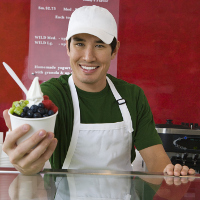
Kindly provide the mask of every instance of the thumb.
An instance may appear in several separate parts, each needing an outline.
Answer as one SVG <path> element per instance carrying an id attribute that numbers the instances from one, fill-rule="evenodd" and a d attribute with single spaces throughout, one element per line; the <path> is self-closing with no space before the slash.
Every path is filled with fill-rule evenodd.
<path id="1" fill-rule="evenodd" d="M 10 117 L 8 113 L 8 109 L 3 111 L 3 116 L 7 127 L 11 130 L 12 130 L 11 126 Z"/>

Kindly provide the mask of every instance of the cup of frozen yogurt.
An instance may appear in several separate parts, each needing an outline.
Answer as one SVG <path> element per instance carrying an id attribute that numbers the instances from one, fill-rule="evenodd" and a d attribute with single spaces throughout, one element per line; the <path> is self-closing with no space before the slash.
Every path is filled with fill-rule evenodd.
<path id="1" fill-rule="evenodd" d="M 18 139 L 17 144 L 17 145 L 19 144 L 30 137 L 36 132 L 41 129 L 43 129 L 48 132 L 54 132 L 55 123 L 58 112 L 48 117 L 42 118 L 21 118 L 13 115 L 9 113 L 11 122 L 12 130 L 13 130 L 20 126 L 24 124 L 28 124 L 32 127 L 30 129 L 25 135 Z"/>
<path id="2" fill-rule="evenodd" d="M 24 124 L 28 124 L 31 126 L 30 129 L 25 135 L 18 139 L 17 144 L 18 145 L 19 144 L 30 137 L 36 132 L 41 129 L 43 129 L 48 132 L 54 132 L 54 130 L 56 119 L 58 112 L 58 107 L 50 100 L 48 96 L 43 96 L 39 83 L 39 81 L 38 77 L 35 77 L 27 94 L 26 95 L 26 100 L 22 100 L 13 102 L 12 106 L 9 110 L 9 112 L 11 123 L 12 130 L 13 130 Z"/>

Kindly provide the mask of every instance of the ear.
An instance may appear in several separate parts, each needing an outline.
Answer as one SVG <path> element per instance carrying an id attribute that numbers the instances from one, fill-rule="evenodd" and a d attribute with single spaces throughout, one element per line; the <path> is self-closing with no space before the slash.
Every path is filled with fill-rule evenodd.
<path id="1" fill-rule="evenodd" d="M 112 61 L 113 60 L 117 54 L 120 46 L 120 42 L 118 40 L 117 43 L 116 47 L 111 56 Z"/>
<path id="2" fill-rule="evenodd" d="M 68 40 L 66 40 L 66 46 L 68 57 L 70 53 L 68 46 Z"/>

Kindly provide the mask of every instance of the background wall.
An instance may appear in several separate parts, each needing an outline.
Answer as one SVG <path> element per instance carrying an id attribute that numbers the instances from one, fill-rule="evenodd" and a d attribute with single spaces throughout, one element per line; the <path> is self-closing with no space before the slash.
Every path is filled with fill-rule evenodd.
<path id="1" fill-rule="evenodd" d="M 173 119 L 174 124 L 181 124 L 181 122 L 194 123 L 200 123 L 200 94 L 199 90 L 200 64 L 200 0 L 178 0 L 174 1 L 170 0 L 121 0 L 120 5 L 119 32 L 119 38 L 121 45 L 118 57 L 118 77 L 141 87 L 145 92 L 154 116 L 155 123 L 165 123 L 166 119 Z M 2 112 L 10 107 L 12 102 L 24 98 L 23 94 L 21 90 L 8 74 L 1 63 L 4 61 L 10 65 L 28 89 L 31 83 L 27 76 L 27 65 L 29 34 L 30 0 L 0 0 L 0 100 L 0 131 L 6 132 L 7 130 L 3 118 Z"/>

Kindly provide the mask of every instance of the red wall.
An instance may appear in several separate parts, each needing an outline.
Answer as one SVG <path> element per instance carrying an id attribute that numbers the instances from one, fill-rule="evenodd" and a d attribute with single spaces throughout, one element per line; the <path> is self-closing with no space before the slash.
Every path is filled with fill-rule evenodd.
<path id="1" fill-rule="evenodd" d="M 200 94 L 199 90 L 200 64 L 200 0 L 178 0 L 174 1 L 164 0 L 121 0 L 120 7 L 119 32 L 119 38 L 121 45 L 118 57 L 118 77 L 142 87 L 147 97 L 153 113 L 154 117 L 156 123 L 165 123 L 165 119 L 173 119 L 174 123 L 179 124 L 182 122 L 195 123 L 200 123 Z M 27 77 L 27 65 L 29 34 L 29 26 L 30 4 L 30 0 L 0 0 L 0 85 L 0 131 L 6 132 L 7 131 L 2 114 L 3 110 L 9 108 L 13 101 L 23 98 L 23 93 L 7 73 L 1 63 L 4 61 L 8 63 L 22 80 L 26 87 L 29 88 L 31 82 Z"/>

